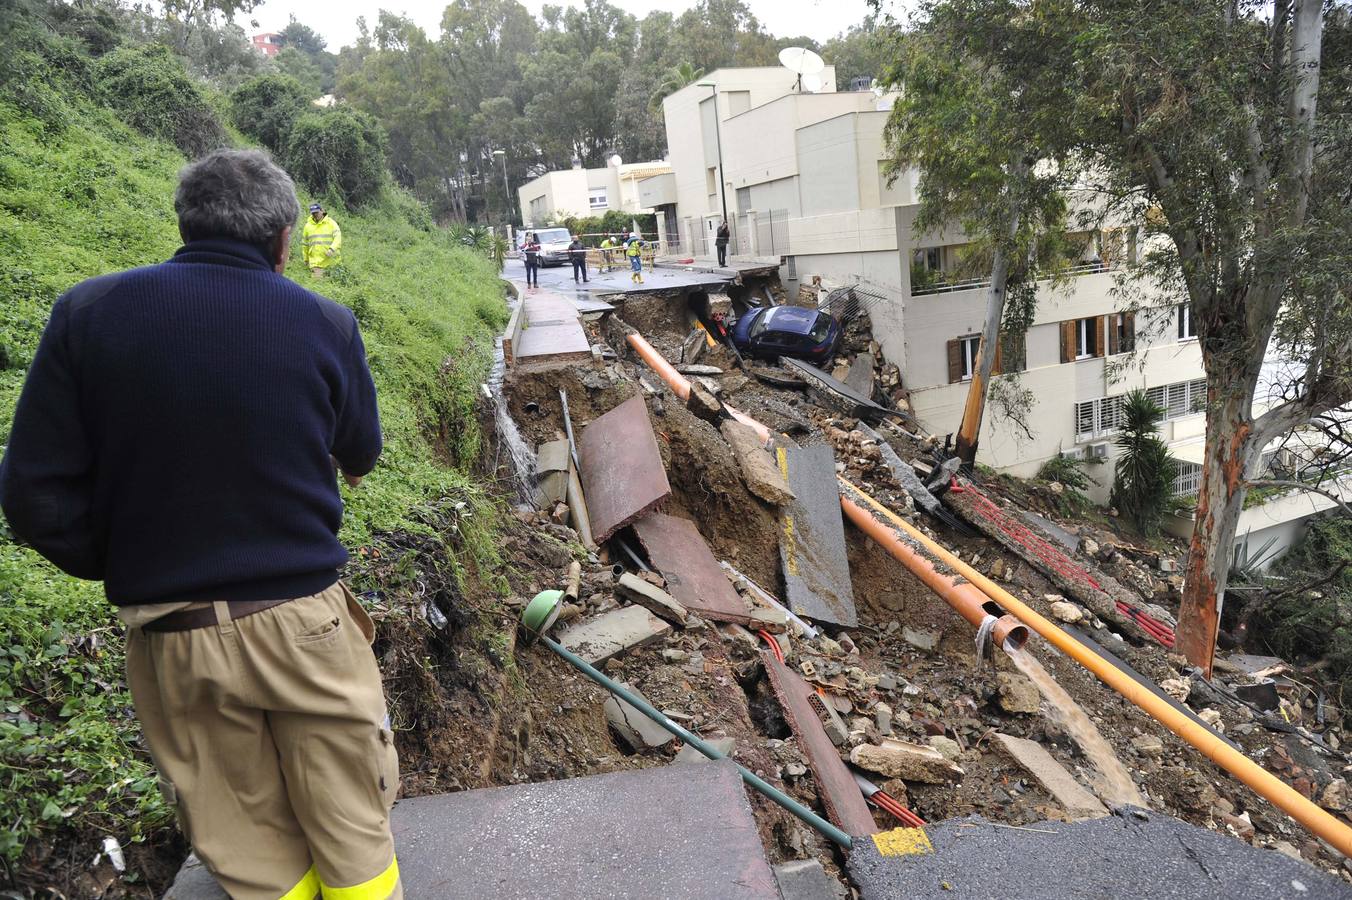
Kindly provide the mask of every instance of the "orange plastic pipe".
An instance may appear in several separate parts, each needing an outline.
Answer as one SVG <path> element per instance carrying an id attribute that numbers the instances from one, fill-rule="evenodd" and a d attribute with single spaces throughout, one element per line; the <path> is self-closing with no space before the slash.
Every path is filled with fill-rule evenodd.
<path id="1" fill-rule="evenodd" d="M 971 584 L 958 581 L 939 572 L 930 561 L 898 537 L 895 531 L 879 521 L 873 514 L 842 494 L 841 504 L 847 518 L 898 560 L 972 625 L 979 628 L 991 614 L 984 607 L 991 601 L 988 596 Z M 1027 628 L 1011 616 L 1001 616 L 997 621 L 993 637 L 996 644 L 1003 647 L 1008 639 L 1010 649 L 1019 649 L 1029 637 Z"/>
<path id="2" fill-rule="evenodd" d="M 627 338 L 630 344 L 649 367 L 660 376 L 680 399 L 688 401 L 690 392 L 690 382 L 682 375 L 654 348 L 638 332 L 631 332 Z M 733 418 L 756 432 L 763 445 L 769 445 L 771 436 L 769 429 L 761 423 L 729 405 L 724 404 L 724 408 Z"/>
<path id="3" fill-rule="evenodd" d="M 958 573 L 1061 651 L 1088 669 L 1101 680 L 1214 762 L 1346 856 L 1352 856 L 1352 830 L 1268 771 L 1154 694 L 1115 666 L 1108 662 L 906 521 L 846 480 L 839 478 L 845 494 L 857 496 L 943 563 Z M 858 506 L 843 495 L 842 503 L 847 509 Z"/>

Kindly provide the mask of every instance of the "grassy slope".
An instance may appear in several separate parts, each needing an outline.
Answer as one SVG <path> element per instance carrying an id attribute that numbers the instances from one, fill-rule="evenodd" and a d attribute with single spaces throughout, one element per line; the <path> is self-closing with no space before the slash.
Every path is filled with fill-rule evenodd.
<path id="1" fill-rule="evenodd" d="M 345 233 L 345 271 L 318 287 L 358 312 L 380 395 L 388 448 L 380 466 L 359 490 L 348 493 L 343 538 L 350 548 L 378 542 L 383 531 L 428 531 L 419 507 L 459 497 L 473 510 L 484 504 L 463 473 L 445 463 L 469 464 L 477 450 L 478 434 L 472 412 L 474 394 L 490 363 L 491 334 L 506 320 L 501 288 L 490 266 L 430 227 L 425 211 L 405 196 L 392 193 L 376 208 L 358 213 L 335 209 Z M 0 520 L 0 807 L 6 814 L 0 833 L 0 862 L 15 860 L 35 837 L 48 847 L 75 832 L 101 832 L 134 842 L 170 820 L 156 793 L 148 760 L 136 744 L 136 727 L 121 676 L 121 631 L 97 584 L 67 578 L 11 539 Z M 84 277 L 166 259 L 179 244 L 171 203 L 175 174 L 184 160 L 173 147 L 130 132 L 108 110 L 68 97 L 79 125 L 53 133 L 0 97 L 0 445 L 6 441 L 22 378 L 52 303 L 62 290 Z M 482 555 L 493 553 L 482 516 L 466 530 Z M 304 284 L 311 278 L 297 261 L 287 273 Z M 433 444 L 427 424 L 436 422 L 445 436 Z"/>

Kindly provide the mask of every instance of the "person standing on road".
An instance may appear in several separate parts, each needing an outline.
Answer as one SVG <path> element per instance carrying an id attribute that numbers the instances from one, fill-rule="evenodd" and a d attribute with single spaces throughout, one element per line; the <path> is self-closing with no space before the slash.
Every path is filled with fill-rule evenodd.
<path id="1" fill-rule="evenodd" d="M 600 271 L 605 272 L 610 272 L 613 268 L 613 260 L 612 253 L 614 248 L 618 246 L 618 240 L 607 234 L 603 239 L 600 245 L 602 260 Z"/>
<path id="2" fill-rule="evenodd" d="M 341 264 L 341 254 L 342 234 L 337 222 L 327 214 L 320 204 L 314 203 L 309 208 L 310 216 L 306 219 L 302 233 L 302 242 L 305 261 L 312 274 L 319 278 L 325 276 L 328 270 Z"/>
<path id="3" fill-rule="evenodd" d="M 631 281 L 635 283 L 643 283 L 642 272 L 642 250 L 645 245 L 638 232 L 632 232 L 625 244 L 625 250 L 631 266 Z"/>
<path id="4" fill-rule="evenodd" d="M 532 287 L 538 288 L 538 276 L 540 264 L 541 245 L 535 233 L 528 233 L 522 248 L 524 255 L 527 284 L 528 289 Z"/>
<path id="5" fill-rule="evenodd" d="M 336 473 L 354 488 L 374 467 L 383 448 L 376 393 L 353 312 L 282 277 L 300 210 L 292 180 L 262 152 L 220 150 L 184 167 L 174 199 L 183 245 L 168 262 L 82 281 L 57 299 L 22 388 L 0 472 L 0 505 L 14 533 L 71 576 L 99 581 L 127 627 L 127 679 L 164 800 L 176 811 L 185 836 L 224 890 L 236 900 L 331 897 L 374 900 L 403 897 L 388 815 L 399 786 L 398 763 L 372 642 L 372 620 L 337 576 L 349 557 L 337 536 L 344 510 Z"/>
<path id="6" fill-rule="evenodd" d="M 572 241 L 568 248 L 573 269 L 575 283 L 579 281 L 579 274 L 581 283 L 589 282 L 586 261 L 586 248 L 577 235 L 572 235 Z"/>
<path id="7" fill-rule="evenodd" d="M 727 249 L 730 239 L 730 230 L 727 221 L 723 220 L 717 229 L 715 242 L 717 251 L 718 264 L 721 268 L 726 266 Z"/>

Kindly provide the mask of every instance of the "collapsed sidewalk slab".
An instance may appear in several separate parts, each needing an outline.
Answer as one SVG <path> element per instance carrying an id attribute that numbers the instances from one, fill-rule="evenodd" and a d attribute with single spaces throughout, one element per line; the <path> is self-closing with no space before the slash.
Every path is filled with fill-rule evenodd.
<path id="1" fill-rule="evenodd" d="M 576 624 L 558 635 L 557 640 L 564 647 L 594 665 L 601 663 L 628 650 L 665 636 L 672 630 L 672 625 L 641 606 L 634 605 L 619 608 Z"/>
<path id="2" fill-rule="evenodd" d="M 1071 818 L 1076 820 L 1102 817 L 1108 815 L 1108 811 L 1100 801 L 1082 785 L 1038 743 L 998 732 L 993 735 L 1005 752 L 1043 786 L 1066 811 Z"/>
<path id="3" fill-rule="evenodd" d="M 875 424 L 890 416 L 902 417 L 901 413 L 879 405 L 853 388 L 821 370 L 805 362 L 784 356 L 780 363 L 786 368 L 803 377 L 807 383 L 810 397 L 825 407 L 837 409 L 841 413 Z"/>
<path id="4" fill-rule="evenodd" d="M 502 900 L 626 898 L 776 900 L 780 898 L 739 773 L 731 761 L 712 762 L 698 766 L 666 766 L 572 779 L 466 791 L 406 799 L 395 805 L 391 818 L 404 895 L 412 900 Z M 165 900 L 222 900 L 225 896 L 200 866 L 177 881 Z"/>
<path id="5" fill-rule="evenodd" d="M 831 821 L 852 836 L 872 834 L 878 830 L 862 793 L 823 727 L 814 702 L 821 703 L 812 686 L 769 653 L 762 650 L 762 659 L 773 690 L 813 774 L 822 803 Z"/>
<path id="6" fill-rule="evenodd" d="M 795 499 L 781 509 L 780 555 L 786 586 L 786 598 L 793 612 L 810 619 L 850 627 L 857 625 L 836 475 L 834 454 L 829 447 L 819 445 L 810 447 L 780 447 L 776 449 L 777 462 Z"/>
<path id="7" fill-rule="evenodd" d="M 737 421 L 728 418 L 719 424 L 720 431 L 732 449 L 737 460 L 745 482 L 751 493 L 774 506 L 781 506 L 794 498 L 782 474 L 775 465 L 772 456 L 767 452 L 759 438 L 753 430 Z"/>
<path id="8" fill-rule="evenodd" d="M 635 396 L 594 420 L 582 430 L 578 443 L 582 481 L 594 539 L 599 545 L 609 539 L 615 532 L 655 509 L 672 494 L 649 418 L 646 404 L 642 396 Z"/>
<path id="9" fill-rule="evenodd" d="M 750 623 L 750 609 L 731 584 L 694 523 L 688 520 L 655 512 L 635 522 L 634 530 L 654 566 L 666 580 L 670 595 L 689 612 L 710 620 L 746 624 Z"/>

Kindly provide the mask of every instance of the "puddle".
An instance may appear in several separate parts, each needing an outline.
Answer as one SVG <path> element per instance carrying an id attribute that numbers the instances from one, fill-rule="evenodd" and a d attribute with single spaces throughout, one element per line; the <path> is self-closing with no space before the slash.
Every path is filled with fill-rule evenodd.
<path id="1" fill-rule="evenodd" d="M 1094 769 L 1093 789 L 1110 807 L 1127 804 L 1143 808 L 1147 806 L 1131 777 L 1111 747 L 1085 712 L 1030 653 L 1023 649 L 1006 651 L 1017 668 L 1034 683 L 1046 701 L 1046 714 L 1055 724 L 1075 740 Z"/>

